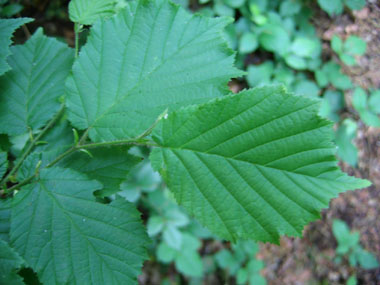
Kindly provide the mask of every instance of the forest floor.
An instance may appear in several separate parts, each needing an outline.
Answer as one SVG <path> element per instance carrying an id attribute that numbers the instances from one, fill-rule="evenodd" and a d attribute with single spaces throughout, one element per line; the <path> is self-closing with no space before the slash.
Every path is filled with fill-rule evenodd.
<path id="1" fill-rule="evenodd" d="M 332 232 L 332 219 L 340 219 L 345 221 L 351 229 L 360 232 L 360 241 L 363 247 L 376 255 L 380 260 L 380 129 L 369 127 L 359 121 L 358 135 L 355 143 L 359 150 L 359 162 L 357 168 L 353 168 L 344 163 L 340 163 L 343 170 L 351 175 L 368 179 L 374 184 L 370 187 L 365 189 L 343 193 L 331 201 L 329 209 L 323 211 L 321 220 L 312 223 L 304 229 L 304 238 L 282 238 L 280 245 L 262 244 L 259 257 L 267 263 L 263 273 L 269 284 L 342 284 L 351 274 L 355 273 L 353 268 L 349 266 L 347 262 L 338 265 L 333 262 L 335 254 L 336 242 Z M 334 33 L 344 38 L 351 34 L 356 34 L 367 41 L 367 54 L 361 58 L 358 66 L 352 68 L 342 65 L 344 73 L 348 74 L 354 83 L 366 89 L 370 86 L 380 88 L 380 5 L 372 1 L 362 10 L 331 19 L 321 11 L 315 14 L 313 19 L 320 37 L 324 40 L 329 41 Z M 380 284 L 380 268 L 373 270 L 357 270 L 356 274 L 359 284 L 371 285 Z M 353 109 L 351 103 L 351 94 L 346 94 L 346 109 L 342 116 L 358 119 L 357 113 Z M 323 46 L 326 55 L 331 52 L 327 41 Z"/>

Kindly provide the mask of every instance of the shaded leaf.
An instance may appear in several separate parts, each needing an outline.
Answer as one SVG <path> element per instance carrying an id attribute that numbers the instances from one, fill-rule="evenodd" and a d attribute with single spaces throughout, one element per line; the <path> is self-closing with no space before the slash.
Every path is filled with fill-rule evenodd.
<path id="1" fill-rule="evenodd" d="M 8 245 L 8 243 L 0 239 L 0 284 L 10 284 L 15 285 L 20 284 L 24 284 L 21 277 L 17 275 L 17 270 L 22 266 L 23 262 L 22 258 Z"/>
<path id="2" fill-rule="evenodd" d="M 43 169 L 38 180 L 26 186 L 15 196 L 12 209 L 11 238 L 12 245 L 38 274 L 41 282 L 49 284 L 55 283 L 98 284 L 137 284 L 136 278 L 141 269 L 142 261 L 147 258 L 145 250 L 148 240 L 138 212 L 132 204 L 120 198 L 107 205 L 95 202 L 93 191 L 102 187 L 100 183 L 72 170 L 55 167 L 50 169 Z"/>
<path id="3" fill-rule="evenodd" d="M 82 152 L 77 152 L 67 158 L 58 164 L 60 166 L 66 168 L 70 168 L 85 174 L 91 179 L 95 179 L 103 184 L 103 189 L 96 191 L 96 195 L 100 197 L 108 196 L 120 191 L 120 185 L 126 178 L 131 169 L 141 161 L 142 159 L 128 154 L 128 147 L 113 147 L 108 147 L 98 148 L 90 150 L 92 157 Z"/>

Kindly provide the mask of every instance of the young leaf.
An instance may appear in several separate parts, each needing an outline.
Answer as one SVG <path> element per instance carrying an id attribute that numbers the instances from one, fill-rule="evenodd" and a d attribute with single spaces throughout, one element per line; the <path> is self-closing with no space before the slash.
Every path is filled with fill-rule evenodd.
<path id="1" fill-rule="evenodd" d="M 346 189 L 354 189 L 369 186 L 370 182 L 347 176 L 339 170 L 335 156 L 335 148 L 331 141 L 332 137 L 332 123 L 318 116 L 319 101 L 285 93 L 281 87 L 266 87 L 250 90 L 196 107 L 186 108 L 172 114 L 160 122 L 153 134 L 153 138 L 160 147 L 153 150 L 151 160 L 156 170 L 160 170 L 170 189 L 174 194 L 178 202 L 204 225 L 223 238 L 231 240 L 244 239 L 278 242 L 280 235 L 301 236 L 304 225 L 320 217 L 320 210 L 327 207 L 330 199 Z"/>
<path id="2" fill-rule="evenodd" d="M 91 25 L 99 18 L 112 16 L 115 12 L 115 8 L 118 0 L 72 0 L 69 4 L 69 16 L 71 21 L 84 25 Z"/>
<path id="3" fill-rule="evenodd" d="M 70 70 L 73 59 L 73 54 L 72 50 L 62 43 L 54 39 L 43 36 L 42 29 L 39 29 L 28 41 L 25 45 L 13 46 L 11 50 L 13 54 L 9 57 L 8 62 L 13 69 L 0 78 L 0 86 L 2 86 L 2 92 L 0 95 L 0 119 L 2 123 L 0 126 L 0 133 L 5 133 L 11 135 L 16 135 L 38 130 L 58 111 L 60 104 L 57 99 L 64 94 L 64 82 Z"/>
<path id="4" fill-rule="evenodd" d="M 5 241 L 0 239 L 0 284 L 11 284 L 13 285 L 24 284 L 21 277 L 16 273 L 23 263 L 22 259 Z"/>
<path id="5" fill-rule="evenodd" d="M 342 0 L 333 0 L 335 1 L 327 0 L 318 0 L 318 3 L 321 8 L 328 13 L 330 17 L 331 17 L 335 15 L 340 15 L 343 11 L 343 5 Z"/>
<path id="6" fill-rule="evenodd" d="M 345 42 L 344 45 L 344 49 L 348 54 L 361 56 L 361 55 L 365 54 L 366 50 L 366 41 L 365 41 L 361 38 L 357 36 L 349 36 Z"/>
<path id="7" fill-rule="evenodd" d="M 59 164 L 59 167 L 70 168 L 85 174 L 91 179 L 95 179 L 99 181 L 103 184 L 103 188 L 96 192 L 97 196 L 103 197 L 108 196 L 120 191 L 120 185 L 126 178 L 130 170 L 142 160 L 142 159 L 128 154 L 128 148 L 124 147 L 115 147 L 109 148 L 103 147 L 105 148 L 98 148 L 91 150 L 92 158 L 85 153 L 77 152 L 70 156 Z"/>
<path id="8" fill-rule="evenodd" d="M 0 75 L 4 74 L 7 71 L 11 68 L 8 64 L 7 61 L 7 57 L 12 54 L 9 48 L 9 47 L 11 43 L 11 38 L 14 31 L 18 28 L 24 24 L 25 24 L 30 22 L 34 20 L 30 18 L 18 18 L 16 19 L 0 19 Z"/>
<path id="9" fill-rule="evenodd" d="M 262 47 L 266 50 L 278 53 L 283 56 L 288 50 L 290 45 L 290 38 L 287 31 L 281 26 L 279 25 L 272 24 L 268 24 L 266 25 L 265 25 L 262 32 L 259 37 L 259 41 Z"/>
<path id="10" fill-rule="evenodd" d="M 79 129 L 90 128 L 90 136 L 93 141 L 107 141 L 135 137 L 141 134 L 152 125 L 167 107 L 171 111 L 190 104 L 205 102 L 211 98 L 221 96 L 227 93 L 227 83 L 231 77 L 239 76 L 241 73 L 233 67 L 234 55 L 221 37 L 221 29 L 231 21 L 221 18 L 214 19 L 188 14 L 185 10 L 166 1 L 141 1 L 128 3 L 126 8 L 113 18 L 97 22 L 93 27 L 87 43 L 83 48 L 73 67 L 73 73 L 67 81 L 69 119 Z"/>
<path id="11" fill-rule="evenodd" d="M 7 170 L 8 166 L 7 153 L 5 152 L 1 152 L 0 150 L 0 180 L 1 180 Z"/>
<path id="12" fill-rule="evenodd" d="M 347 5 L 350 9 L 355 10 L 359 10 L 363 8 L 366 4 L 366 1 L 364 0 L 344 0 L 346 6 Z"/>
<path id="13" fill-rule="evenodd" d="M 107 205 L 95 202 L 93 191 L 102 188 L 101 184 L 73 170 L 55 167 L 50 169 L 43 169 L 38 180 L 24 187 L 14 198 L 12 210 L 11 235 L 11 241 L 17 251 L 38 274 L 41 282 L 48 284 L 61 284 L 65 283 L 84 284 L 134 284 L 139 273 L 142 262 L 147 257 L 145 250 L 148 240 L 138 212 L 132 204 L 120 198 Z"/>

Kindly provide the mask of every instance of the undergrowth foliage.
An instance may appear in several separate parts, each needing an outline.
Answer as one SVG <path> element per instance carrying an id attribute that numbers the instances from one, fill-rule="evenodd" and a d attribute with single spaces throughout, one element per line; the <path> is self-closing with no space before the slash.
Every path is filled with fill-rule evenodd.
<path id="1" fill-rule="evenodd" d="M 78 34 L 83 24 L 92 25 L 89 38 L 79 54 L 60 41 L 46 37 L 40 29 L 22 46 L 1 45 L 0 72 L 8 71 L 0 78 L 1 91 L 0 96 L 1 143 L 0 162 L 1 192 L 0 209 L 0 283 L 11 284 L 23 283 L 17 272 L 21 267 L 32 267 L 43 284 L 134 284 L 141 270 L 149 240 L 138 211 L 134 205 L 117 194 L 128 173 L 142 160 L 128 152 L 132 145 L 151 147 L 150 159 L 154 169 L 160 172 L 179 204 L 212 232 L 227 240 L 249 239 L 278 243 L 280 235 L 301 236 L 304 225 L 320 217 L 321 209 L 328 207 L 329 201 L 343 191 L 366 187 L 370 182 L 348 176 L 339 170 L 332 141 L 332 123 L 318 116 L 318 101 L 288 93 L 281 87 L 262 87 L 231 95 L 227 85 L 229 79 L 244 74 L 233 66 L 234 54 L 220 34 L 230 20 L 226 18 L 210 18 L 189 14 L 183 9 L 167 1 L 143 0 L 121 4 L 117 1 L 101 1 L 91 9 L 86 9 L 87 1 L 72 0 L 70 13 Z M 14 30 L 31 19 L 0 21 L 1 42 L 8 42 Z"/>

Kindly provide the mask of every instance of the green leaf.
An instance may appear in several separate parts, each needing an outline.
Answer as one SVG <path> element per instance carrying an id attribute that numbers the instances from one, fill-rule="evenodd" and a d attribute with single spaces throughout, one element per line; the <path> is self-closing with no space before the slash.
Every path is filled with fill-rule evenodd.
<path id="1" fill-rule="evenodd" d="M 327 0 L 318 0 L 318 3 L 321 8 L 328 13 L 330 17 L 334 16 L 335 15 L 340 15 L 343 11 L 343 5 L 342 0 L 333 0 L 335 1 Z"/>
<path id="2" fill-rule="evenodd" d="M 239 42 L 239 52 L 242 53 L 250 53 L 256 50 L 258 46 L 257 36 L 253 33 L 249 33 L 244 33 L 241 38 Z"/>
<path id="3" fill-rule="evenodd" d="M 340 158 L 344 161 L 348 163 L 352 166 L 356 166 L 358 158 L 358 150 L 353 141 L 356 138 L 357 124 L 354 120 L 348 118 L 343 121 L 343 122 L 339 127 L 337 131 L 335 140 L 338 147 L 338 151 L 337 153 Z"/>
<path id="4" fill-rule="evenodd" d="M 338 54 L 340 54 L 343 50 L 343 43 L 341 39 L 336 35 L 334 35 L 331 40 L 331 46 L 334 51 Z"/>
<path id="5" fill-rule="evenodd" d="M 5 133 L 11 135 L 15 135 L 27 133 L 31 130 L 34 132 L 43 126 L 58 110 L 60 106 L 58 98 L 64 94 L 64 82 L 71 68 L 73 57 L 73 52 L 68 46 L 52 38 L 45 37 L 40 28 L 27 42 L 25 45 L 13 46 L 11 49 L 13 54 L 9 57 L 8 62 L 13 69 L 0 78 L 0 86 L 2 86 L 2 92 L 0 96 L 0 119 L 2 123 L 0 126 L 0 133 Z"/>
<path id="6" fill-rule="evenodd" d="M 365 91 L 362 88 L 358 87 L 354 90 L 352 101 L 352 103 L 355 109 L 360 112 L 360 111 L 364 111 L 367 107 L 367 95 Z"/>
<path id="7" fill-rule="evenodd" d="M 10 284 L 15 285 L 20 284 L 24 284 L 21 277 L 17 275 L 17 271 L 22 266 L 23 262 L 22 258 L 8 245 L 8 243 L 3 240 L 0 240 L 0 284 Z"/>
<path id="8" fill-rule="evenodd" d="M 79 129 L 90 128 L 90 136 L 93 141 L 108 141 L 135 137 L 141 134 L 152 125 L 160 114 L 167 108 L 171 111 L 190 104 L 206 102 L 211 98 L 221 96 L 228 93 L 227 84 L 230 78 L 243 74 L 233 67 L 234 55 L 221 36 L 221 29 L 231 21 L 224 18 L 213 19 L 187 13 L 185 10 L 166 1 L 142 1 L 136 2 L 128 2 L 127 7 L 116 16 L 108 20 L 101 20 L 93 26 L 87 43 L 82 49 L 73 67 L 73 73 L 67 81 L 67 105 L 71 122 Z"/>
<path id="9" fill-rule="evenodd" d="M 360 117 L 363 121 L 366 124 L 370 126 L 376 127 L 380 127 L 380 120 L 379 116 L 373 113 L 369 110 L 366 109 L 366 110 L 359 111 Z"/>
<path id="10" fill-rule="evenodd" d="M 306 57 L 310 58 L 316 56 L 314 55 L 319 55 L 320 51 L 320 47 L 319 42 L 314 39 L 310 39 L 305 37 L 297 37 L 294 41 L 291 46 L 291 51 L 296 55 L 302 57 Z"/>
<path id="11" fill-rule="evenodd" d="M 330 90 L 326 90 L 323 95 L 323 100 L 319 114 L 323 117 L 325 117 L 337 123 L 340 119 L 338 112 L 344 108 L 344 96 L 342 92 Z"/>
<path id="12" fill-rule="evenodd" d="M 280 235 L 301 236 L 304 225 L 320 217 L 320 210 L 327 207 L 330 199 L 347 189 L 354 189 L 369 186 L 370 182 L 347 176 L 339 170 L 335 156 L 335 148 L 331 141 L 333 133 L 330 122 L 317 116 L 319 101 L 285 93 L 283 89 L 278 87 L 266 87 L 250 90 L 196 107 L 186 108 L 172 114 L 162 121 L 153 133 L 153 138 L 160 147 L 153 150 L 151 158 L 154 169 L 159 169 L 178 202 L 203 224 L 220 236 L 228 240 L 251 239 L 263 241 L 278 242 Z"/>
<path id="13" fill-rule="evenodd" d="M 342 62 L 348 66 L 352 66 L 356 64 L 356 59 L 352 56 L 348 54 L 340 54 L 339 57 L 342 61 Z"/>
<path id="14" fill-rule="evenodd" d="M 7 152 L 0 152 L 0 181 L 6 172 L 8 167 Z"/>
<path id="15" fill-rule="evenodd" d="M 0 239 L 5 241 L 8 242 L 9 240 L 10 223 L 11 207 L 11 199 L 3 200 L 5 199 L 0 199 Z"/>
<path id="16" fill-rule="evenodd" d="M 4 74 L 7 71 L 11 68 L 7 62 L 7 57 L 13 52 L 8 48 L 11 44 L 11 39 L 13 34 L 15 30 L 24 24 L 25 24 L 30 22 L 34 20 L 30 18 L 19 18 L 15 19 L 0 19 L 0 75 Z"/>
<path id="17" fill-rule="evenodd" d="M 16 3 L 12 3 L 12 4 L 7 5 L 0 8 L 0 16 L 3 17 L 11 17 L 18 13 L 19 13 L 22 11 L 23 7 L 22 5 Z"/>
<path id="18" fill-rule="evenodd" d="M 154 236 L 161 232 L 163 228 L 165 223 L 164 219 L 160 216 L 154 216 L 149 218 L 147 226 L 147 231 L 149 236 Z"/>
<path id="19" fill-rule="evenodd" d="M 320 91 L 319 87 L 314 83 L 316 82 L 306 79 L 302 80 L 300 80 L 295 84 L 294 89 L 295 94 L 310 97 L 318 97 Z"/>
<path id="20" fill-rule="evenodd" d="M 345 254 L 359 244 L 359 242 L 360 236 L 358 232 L 352 233 L 350 231 L 346 223 L 340 220 L 334 220 L 333 223 L 332 228 L 334 235 L 338 242 L 338 244 L 337 253 L 341 254 Z"/>
<path id="21" fill-rule="evenodd" d="M 98 148 L 90 150 L 93 157 L 88 156 L 86 153 L 80 152 L 76 152 L 57 165 L 64 168 L 70 168 L 85 174 L 91 179 L 95 179 L 103 184 L 103 189 L 96 191 L 96 196 L 103 197 L 111 195 L 120 191 L 120 184 L 126 179 L 128 174 L 132 168 L 141 162 L 141 158 L 136 157 L 128 154 L 128 148 L 119 146 L 120 147 L 108 147 Z"/>
<path id="22" fill-rule="evenodd" d="M 307 65 L 307 64 L 304 58 L 298 56 L 293 54 L 288 54 L 285 58 L 286 63 L 291 67 L 298 70 L 306 69 Z"/>
<path id="23" fill-rule="evenodd" d="M 353 275 L 349 277 L 347 281 L 346 285 L 357 285 L 357 280 L 355 275 Z"/>
<path id="24" fill-rule="evenodd" d="M 259 41 L 261 45 L 265 50 L 277 53 L 283 56 L 287 52 L 290 46 L 290 38 L 288 33 L 282 26 L 273 24 L 268 24 L 263 27 L 263 29 L 259 37 Z"/>
<path id="25" fill-rule="evenodd" d="M 350 9 L 355 10 L 361 10 L 366 5 L 366 1 L 364 0 L 344 0 L 346 7 L 347 5 Z"/>
<path id="26" fill-rule="evenodd" d="M 224 0 L 225 3 L 229 6 L 233 8 L 238 8 L 242 6 L 243 4 L 244 6 L 245 0 Z"/>
<path id="27" fill-rule="evenodd" d="M 181 250 L 180 249 L 182 245 L 182 234 L 176 227 L 172 225 L 168 225 L 163 232 L 163 238 L 166 243 L 172 248 L 177 250 Z"/>
<path id="28" fill-rule="evenodd" d="M 361 267 L 368 270 L 378 268 L 380 264 L 379 263 L 375 255 L 365 250 L 361 249 L 360 251 L 356 253 L 357 258 L 359 263 Z"/>
<path id="29" fill-rule="evenodd" d="M 334 87 L 338 89 L 345 90 L 352 88 L 352 83 L 349 77 L 341 72 L 341 67 L 337 64 L 334 62 L 330 61 L 323 66 L 322 71 L 326 76 L 329 81 Z"/>
<path id="30" fill-rule="evenodd" d="M 375 90 L 377 91 L 372 92 L 370 98 L 369 96 L 368 105 L 371 111 L 377 114 L 380 114 L 380 90 Z"/>
<path id="31" fill-rule="evenodd" d="M 353 55 L 357 55 L 360 56 L 365 54 L 366 50 L 366 41 L 365 41 L 361 38 L 357 36 L 349 36 L 345 42 L 344 45 L 344 51 L 349 54 Z"/>
<path id="32" fill-rule="evenodd" d="M 69 4 L 69 16 L 71 21 L 85 25 L 91 25 L 98 19 L 102 17 L 109 17 L 113 15 L 116 11 L 116 7 L 117 1 L 115 0 L 72 0 Z"/>
<path id="33" fill-rule="evenodd" d="M 300 11 L 302 7 L 300 2 L 296 0 L 284 0 L 286 1 L 282 1 L 280 5 L 280 14 L 283 16 L 291 16 L 296 14 Z"/>
<path id="34" fill-rule="evenodd" d="M 147 257 L 145 249 L 148 240 L 140 218 L 140 214 L 132 204 L 120 198 L 107 205 L 95 202 L 93 191 L 102 188 L 100 183 L 72 170 L 55 167 L 50 169 L 42 169 L 38 180 L 26 186 L 15 196 L 12 209 L 11 240 L 13 246 L 33 269 L 37 272 L 41 282 L 48 284 L 61 284 L 65 283 L 86 284 L 135 284 L 143 261 Z"/>
<path id="35" fill-rule="evenodd" d="M 273 73 L 274 68 L 273 63 L 272 61 L 267 61 L 259 65 L 249 65 L 248 68 L 247 80 L 250 86 L 252 87 L 261 86 L 259 85 L 269 84 Z"/>
<path id="36" fill-rule="evenodd" d="M 197 251 L 189 250 L 185 248 L 183 252 L 179 255 L 177 256 L 175 261 L 176 265 L 176 268 L 182 273 L 188 276 L 197 277 L 202 277 L 203 273 L 203 265 L 202 260 L 198 252 Z"/>
<path id="37" fill-rule="evenodd" d="M 165 242 L 162 242 L 158 245 L 157 250 L 157 259 L 165 263 L 169 263 L 173 261 L 175 258 L 176 254 L 176 250 L 168 246 Z"/>

